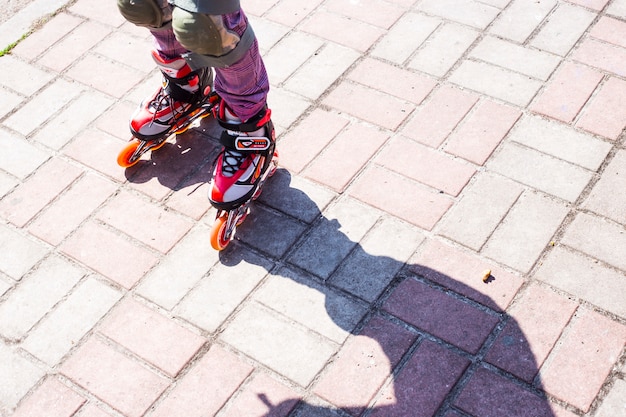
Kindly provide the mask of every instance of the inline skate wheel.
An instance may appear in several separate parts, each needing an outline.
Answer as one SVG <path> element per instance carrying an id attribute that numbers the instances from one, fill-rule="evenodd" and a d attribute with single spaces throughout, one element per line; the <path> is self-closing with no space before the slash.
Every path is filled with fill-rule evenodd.
<path id="1" fill-rule="evenodd" d="M 228 213 L 225 213 L 217 217 L 211 229 L 210 238 L 211 245 L 215 250 L 220 251 L 224 250 L 230 242 L 230 237 L 226 237 L 226 226 L 228 218 Z"/>
<path id="2" fill-rule="evenodd" d="M 133 139 L 126 145 L 118 155 L 117 160 L 118 165 L 124 168 L 130 167 L 136 164 L 140 160 L 139 156 L 135 154 L 141 142 L 137 139 Z"/>

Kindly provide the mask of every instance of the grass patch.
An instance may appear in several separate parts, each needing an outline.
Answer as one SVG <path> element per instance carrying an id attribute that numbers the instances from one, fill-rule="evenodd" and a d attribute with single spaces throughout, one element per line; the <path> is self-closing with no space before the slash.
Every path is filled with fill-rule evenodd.
<path id="1" fill-rule="evenodd" d="M 2 57 L 10 53 L 13 48 L 15 48 L 18 44 L 20 42 L 27 38 L 30 33 L 31 32 L 24 34 L 19 40 L 10 44 L 6 47 L 4 49 L 0 50 L 0 57 Z"/>

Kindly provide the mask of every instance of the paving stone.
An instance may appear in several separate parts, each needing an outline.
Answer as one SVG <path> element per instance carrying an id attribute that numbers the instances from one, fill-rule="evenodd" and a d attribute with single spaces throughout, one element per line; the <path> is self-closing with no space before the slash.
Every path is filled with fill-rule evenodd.
<path id="1" fill-rule="evenodd" d="M 407 71 L 375 59 L 368 58 L 359 63 L 348 75 L 349 79 L 379 90 L 416 104 L 421 103 L 430 93 L 436 85 L 435 80 L 422 75 Z M 381 83 L 380 73 L 386 74 L 386 79 Z"/>
<path id="2" fill-rule="evenodd" d="M 237 389 L 253 370 L 250 365 L 240 360 L 236 355 L 217 346 L 213 346 L 178 383 L 157 406 L 152 416 L 157 417 L 185 416 L 192 417 L 199 417 L 209 415 L 214 415 Z M 208 391 L 212 395 L 205 395 Z"/>
<path id="3" fill-rule="evenodd" d="M 310 383 L 326 364 L 330 357 L 335 354 L 337 347 L 334 343 L 293 324 L 291 320 L 271 312 L 256 303 L 252 303 L 245 306 L 237 315 L 229 325 L 220 335 L 220 340 L 232 346 L 241 352 L 302 386 L 306 386 Z"/>
<path id="4" fill-rule="evenodd" d="M 117 98 L 121 98 L 126 93 L 142 79 L 147 75 L 147 74 L 119 63 L 101 55 L 87 54 L 68 69 L 65 75 L 75 80 L 99 91 Z M 93 68 L 98 68 L 98 71 L 94 71 Z"/>
<path id="5" fill-rule="evenodd" d="M 83 20 L 75 16 L 62 12 L 51 18 L 42 28 L 35 31 L 20 42 L 10 53 L 19 57 L 31 60 L 40 55 L 55 44 L 79 25 Z"/>
<path id="6" fill-rule="evenodd" d="M 391 139 L 385 148 L 376 156 L 375 161 L 390 170 L 425 184 L 437 190 L 442 191 L 451 196 L 458 196 L 476 171 L 473 166 L 421 145 L 409 139 L 398 137 Z"/>
<path id="7" fill-rule="evenodd" d="M 600 88 L 597 94 L 588 106 L 584 110 L 579 121 L 575 124 L 581 128 L 588 131 L 608 138 L 614 140 L 618 139 L 626 126 L 626 112 L 619 103 L 622 103 L 626 98 L 626 82 L 611 76 Z M 613 109 L 609 113 L 605 109 Z"/>
<path id="8" fill-rule="evenodd" d="M 297 25 L 311 14 L 313 10 L 316 10 L 322 0 L 313 0 L 304 4 L 300 4 L 280 2 L 264 16 L 269 19 L 287 26 L 293 27 Z"/>
<path id="9" fill-rule="evenodd" d="M 87 404 L 83 406 L 80 410 L 80 417 L 110 417 L 110 414 L 109 414 L 104 411 L 103 411 L 97 406 L 92 403 L 87 403 Z"/>
<path id="10" fill-rule="evenodd" d="M 343 191 L 371 158 L 375 155 L 388 139 L 388 135 L 378 129 L 361 124 L 354 123 L 344 129 L 304 171 L 303 175 L 308 178 L 324 185 L 338 192 Z M 341 166 L 340 170 L 335 168 Z"/>
<path id="11" fill-rule="evenodd" d="M 622 193 L 616 193 L 615 190 L 619 190 L 626 186 L 626 175 L 624 175 L 624 167 L 626 167 L 626 152 L 622 150 L 617 152 L 615 156 L 609 164 L 585 201 L 582 206 L 584 208 L 605 216 L 621 224 L 626 224 L 626 212 L 623 208 L 626 207 L 626 196 Z"/>
<path id="12" fill-rule="evenodd" d="M 0 306 L 0 333 L 6 338 L 12 340 L 21 340 L 33 326 L 51 309 L 62 299 L 79 280 L 83 276 L 84 272 L 59 257 L 51 257 L 42 262 L 34 273 L 23 280 Z"/>
<path id="13" fill-rule="evenodd" d="M 556 397 L 565 401 L 586 412 L 604 383 L 606 378 L 619 357 L 626 340 L 626 327 L 612 320 L 593 311 L 580 308 L 569 330 L 562 340 L 550 359 L 548 365 L 543 367 L 540 374 L 542 388 Z"/>
<path id="14" fill-rule="evenodd" d="M 546 22 L 541 28 L 537 35 L 531 40 L 530 45 L 541 50 L 553 53 L 563 57 L 572 49 L 596 17 L 596 15 L 583 8 L 566 3 L 559 3 Z M 585 0 L 583 6 L 587 6 L 589 1 Z"/>
<path id="15" fill-rule="evenodd" d="M 375 408 L 373 416 L 402 417 L 410 415 L 418 409 L 421 416 L 434 416 L 438 411 L 444 400 L 469 364 L 469 360 L 458 355 L 432 342 L 425 340 L 420 345 L 411 358 L 394 379 L 392 384 L 382 391 L 379 398 L 392 398 L 392 405 Z"/>
<path id="16" fill-rule="evenodd" d="M 441 23 L 440 19 L 415 13 L 407 13 L 399 19 L 391 29 L 384 35 L 371 52 L 371 56 L 383 59 L 398 64 L 403 64 L 422 44 Z"/>
<path id="17" fill-rule="evenodd" d="M 487 167 L 493 171 L 532 187 L 570 202 L 575 202 L 592 178 L 591 172 L 562 160 L 534 150 L 510 142 L 504 144 L 496 155 L 487 163 Z"/>
<path id="18" fill-rule="evenodd" d="M 616 380 L 608 395 L 604 399 L 596 415 L 598 417 L 608 417 L 617 416 L 624 412 L 625 407 L 624 404 L 624 399 L 626 396 L 626 381 L 622 380 Z"/>
<path id="19" fill-rule="evenodd" d="M 62 153 L 79 162 L 109 177 L 121 182 L 126 180 L 123 169 L 116 163 L 116 156 L 123 148 L 126 144 L 126 142 L 100 131 L 89 129 L 83 132 L 69 144 L 63 148 Z M 110 157 L 102 157 L 106 155 Z"/>
<path id="20" fill-rule="evenodd" d="M 532 192 L 525 192 L 519 199 L 487 242 L 482 251 L 484 255 L 522 272 L 528 272 L 536 262 L 543 251 L 549 244 L 551 238 L 565 218 L 569 211 L 567 206 L 544 195 Z"/>
<path id="21" fill-rule="evenodd" d="M 612 2 L 611 3 L 606 10 L 607 14 L 608 14 L 619 17 L 626 17 L 626 2 L 623 0 L 617 0 Z"/>
<path id="22" fill-rule="evenodd" d="M 216 252 L 210 248 L 210 230 L 203 226 L 197 226 L 188 233 L 176 246 L 142 281 L 138 286 L 136 290 L 138 294 L 163 307 L 170 310 L 191 290 L 219 259 Z M 177 279 L 172 279 L 173 275 Z"/>
<path id="23" fill-rule="evenodd" d="M 253 380 L 247 384 L 243 390 L 228 407 L 223 417 L 237 417 L 244 416 L 263 415 L 269 417 L 287 417 L 292 409 L 294 409 L 300 399 L 300 395 L 271 377 L 263 373 L 256 374 Z"/>
<path id="24" fill-rule="evenodd" d="M 297 174 L 303 170 L 323 148 L 331 142 L 349 123 L 346 119 L 337 115 L 318 109 L 316 109 L 301 122 L 283 136 L 278 145 L 281 159 L 280 164 L 293 174 Z"/>
<path id="25" fill-rule="evenodd" d="M 601 16 L 589 33 L 591 37 L 608 42 L 621 47 L 626 47 L 626 42 L 623 37 L 626 33 L 626 24 L 620 20 L 606 16 Z"/>
<path id="26" fill-rule="evenodd" d="M 252 26 L 259 42 L 259 48 L 267 68 L 267 62 L 266 58 L 269 51 L 290 32 L 290 28 L 280 24 L 261 18 L 251 15 L 250 8 L 246 5 L 246 11 L 249 22 Z M 274 79 L 272 75 L 268 76 L 272 80 Z"/>
<path id="27" fill-rule="evenodd" d="M 104 39 L 95 46 L 92 51 L 103 55 L 113 60 L 121 62 L 137 70 L 148 73 L 155 68 L 155 62 L 151 55 L 152 42 L 144 36 L 140 38 L 119 31 L 115 31 Z"/>
<path id="28" fill-rule="evenodd" d="M 31 219 L 54 199 L 61 192 L 71 185 L 82 173 L 80 169 L 58 158 L 51 160 L 41 167 L 15 190 L 0 203 L 0 214 L 6 219 L 17 226 L 21 227 L 28 223 Z"/>
<path id="29" fill-rule="evenodd" d="M 53 367 L 59 363 L 112 307 L 121 297 L 121 293 L 91 276 L 79 284 L 66 299 L 65 299 L 38 324 L 36 328 L 32 330 L 21 346 L 27 351 L 50 366 Z"/>
<path id="30" fill-rule="evenodd" d="M 377 211 L 366 206 L 353 199 L 345 199 L 330 208 L 314 227 L 304 243 L 289 256 L 289 261 L 295 265 L 324 279 L 328 278 L 343 260 L 377 221 L 380 215 Z"/>
<path id="31" fill-rule="evenodd" d="M 284 88 L 291 91 L 313 100 L 318 98 L 328 90 L 339 78 L 359 57 L 357 52 L 346 47 L 332 43 L 328 43 L 318 51 L 284 83 Z"/>
<path id="32" fill-rule="evenodd" d="M 477 101 L 477 97 L 473 94 L 461 90 L 453 87 L 444 86 L 433 93 L 429 99 L 406 124 L 402 131 L 402 134 L 419 142 L 437 149 L 452 131 L 467 114 Z"/>
<path id="33" fill-rule="evenodd" d="M 384 305 L 385 310 L 412 325 L 471 353 L 476 353 L 480 348 L 499 320 L 495 315 L 491 315 L 457 298 L 411 278 L 403 280 L 386 301 Z"/>
<path id="34" fill-rule="evenodd" d="M 559 246 L 554 249 L 542 263 L 535 275 L 536 278 L 572 294 L 613 313 L 622 317 L 626 317 L 626 307 L 623 302 L 623 295 L 626 290 L 626 273 L 617 271 L 602 264 L 597 261 L 582 254 L 576 253 Z"/>
<path id="35" fill-rule="evenodd" d="M 4 151 L 0 155 L 0 168 L 20 179 L 24 179 L 31 174 L 50 157 L 49 153 L 25 140 L 18 135 L 0 128 L 0 145 Z"/>
<path id="36" fill-rule="evenodd" d="M 499 39 L 495 37 L 490 36 L 485 38 L 472 49 L 469 57 L 474 58 L 541 80 L 546 81 L 555 69 L 560 63 L 560 59 L 550 54 L 540 51 L 520 46 L 512 42 Z"/>
<path id="37" fill-rule="evenodd" d="M 47 52 L 38 59 L 37 63 L 60 73 L 75 62 L 88 51 L 98 44 L 111 32 L 111 28 L 96 22 L 89 21 L 85 21 L 61 40 L 50 47 Z M 98 71 L 92 71 L 92 75 L 96 75 Z"/>
<path id="38" fill-rule="evenodd" d="M 92 221 L 88 221 L 80 229 L 62 244 L 59 249 L 64 253 L 127 289 L 132 287 L 154 266 L 158 259 L 152 252 L 143 247 L 134 244 L 126 238 Z M 102 257 L 103 252 L 107 254 L 106 258 Z"/>
<path id="39" fill-rule="evenodd" d="M 64 146 L 74 137 L 82 131 L 92 125 L 94 120 L 100 116 L 112 103 L 110 99 L 99 93 L 89 92 L 85 92 L 78 97 L 64 109 L 55 117 L 49 121 L 43 129 L 33 136 L 33 140 L 37 141 L 52 149 L 59 150 Z"/>
<path id="40" fill-rule="evenodd" d="M 209 274 L 198 283 L 174 309 L 174 314 L 209 332 L 215 332 L 259 284 L 273 267 L 272 263 L 249 250 L 241 247 L 240 250 L 227 253 L 220 257 L 221 262 L 210 270 Z"/>
<path id="41" fill-rule="evenodd" d="M 14 280 L 18 281 L 47 254 L 48 250 L 46 247 L 23 235 L 9 226 L 2 224 L 0 227 L 0 270 Z"/>
<path id="42" fill-rule="evenodd" d="M 610 0 L 571 0 L 571 2 L 580 5 L 597 11 L 601 11 L 606 5 L 609 1 Z"/>
<path id="43" fill-rule="evenodd" d="M 544 90 L 532 104 L 530 108 L 536 112 L 568 123 L 574 120 L 602 79 L 603 75 L 599 72 L 584 66 L 574 63 L 567 62 L 562 65 Z"/>
<path id="44" fill-rule="evenodd" d="M 403 14 L 403 8 L 393 4 L 378 0 L 368 0 L 357 4 L 348 2 L 339 2 L 328 5 L 328 10 L 334 13 L 337 13 L 347 17 L 356 19 L 384 29 L 389 29 Z M 377 10 L 375 14 L 371 13 L 371 10 Z"/>
<path id="45" fill-rule="evenodd" d="M 2 61 L 2 67 L 0 70 L 0 84 L 24 96 L 31 96 L 38 92 L 52 80 L 53 80 L 56 74 L 42 70 L 36 66 L 24 62 L 17 58 L 10 55 L 4 55 Z"/>
<path id="46" fill-rule="evenodd" d="M 77 83 L 69 82 L 63 79 L 60 79 L 55 81 L 35 97 L 6 119 L 3 124 L 8 127 L 26 136 L 33 132 L 48 120 L 53 115 L 60 110 L 67 104 L 84 92 L 84 88 Z"/>
<path id="47" fill-rule="evenodd" d="M 471 378 L 468 385 L 464 388 L 454 402 L 455 406 L 472 415 L 478 415 L 482 417 L 493 417 L 500 416 L 523 417 L 531 415 L 538 417 L 553 417 L 552 407 L 546 399 L 540 397 L 517 384 L 483 368 L 479 368 Z"/>
<path id="48" fill-rule="evenodd" d="M 458 156 L 479 165 L 483 165 L 503 139 L 509 132 L 521 115 L 520 111 L 507 105 L 500 104 L 490 100 L 483 100 L 478 103 L 457 128 L 448 138 L 444 146 L 444 150 L 453 155 Z"/>
<path id="49" fill-rule="evenodd" d="M 150 371 L 145 367 L 95 338 L 91 338 L 78 349 L 62 366 L 60 370 L 66 377 L 129 417 L 141 417 L 153 403 L 169 385 L 167 380 Z"/>
<path id="50" fill-rule="evenodd" d="M 595 216 L 585 213 L 579 213 L 575 219 L 567 228 L 561 242 L 585 253 L 596 259 L 601 260 L 626 272 L 626 259 L 614 248 L 622 248 L 626 247 L 626 233 L 622 225 L 618 225 Z"/>
<path id="51" fill-rule="evenodd" d="M 503 38 L 510 39 L 519 43 L 524 43 L 537 28 L 558 3 L 554 0 L 548 0 L 536 2 L 528 2 L 524 0 L 513 0 L 506 9 L 498 17 L 488 31 L 492 34 Z"/>
<path id="52" fill-rule="evenodd" d="M 426 230 L 432 230 L 435 225 L 452 205 L 452 201 L 446 196 L 438 192 L 378 166 L 374 166 L 363 173 L 348 191 L 350 195 L 366 203 Z M 382 193 L 376 185 L 384 186 L 385 194 Z M 416 207 L 415 202 L 420 202 Z"/>
<path id="53" fill-rule="evenodd" d="M 530 383 L 533 379 L 556 343 L 578 306 L 577 303 L 545 287 L 534 284 L 524 290 L 522 298 L 518 300 L 508 312 L 510 317 L 503 330 L 499 335 L 485 357 L 487 361 L 505 370 Z"/>
<path id="54" fill-rule="evenodd" d="M 28 417 L 41 415 L 45 415 L 51 417 L 71 417 L 87 400 L 82 397 L 55 378 L 48 378 L 37 390 L 24 401 L 20 405 L 15 411 L 13 417 Z"/>
<path id="55" fill-rule="evenodd" d="M 376 124 L 388 129 L 394 130 L 402 123 L 413 108 L 412 104 L 376 90 L 373 90 L 364 86 L 344 81 L 335 88 L 329 95 L 324 98 L 323 103 L 336 109 L 347 113 L 359 118 L 364 121 Z M 377 103 L 380 111 L 372 112 L 371 103 Z"/>
<path id="56" fill-rule="evenodd" d="M 425 0 L 418 5 L 418 10 L 460 23 L 481 29 L 485 29 L 496 17 L 500 13 L 499 9 L 480 2 L 471 0 L 462 2 L 454 0 Z"/>
<path id="57" fill-rule="evenodd" d="M 15 408 L 22 397 L 35 386 L 40 379 L 45 375 L 45 371 L 21 355 L 13 348 L 0 341 L 0 378 L 6 382 L 0 385 L 0 407 L 5 407 L 11 409 Z"/>
<path id="58" fill-rule="evenodd" d="M 603 162 L 611 149 L 611 145 L 594 137 L 594 136 L 577 131 L 566 125 L 539 117 L 530 115 L 523 118 L 512 131 L 509 137 L 511 141 L 519 143 L 593 171 L 597 170 Z"/>
<path id="59" fill-rule="evenodd" d="M 445 22 L 425 41 L 410 61 L 407 67 L 439 77 L 443 77 L 465 53 L 466 51 L 478 37 L 478 32 L 466 26 L 450 22 Z"/>
<path id="60" fill-rule="evenodd" d="M 496 98 L 515 105 L 524 107 L 530 102 L 542 86 L 541 82 L 524 75 L 507 70 L 487 63 L 471 61 L 464 61 L 452 74 L 449 78 L 450 82 L 480 93 Z"/>
<path id="61" fill-rule="evenodd" d="M 312 101 L 302 96 L 287 90 L 281 87 L 274 87 L 268 95 L 268 103 L 270 103 L 272 111 L 272 118 L 278 136 L 282 136 L 284 132 L 290 131 L 291 126 L 298 121 L 311 109 Z"/>
<path id="62" fill-rule="evenodd" d="M 517 293 L 523 282 L 520 276 L 512 273 L 499 266 L 479 257 L 435 240 L 428 240 L 420 249 L 415 256 L 409 261 L 409 267 L 411 271 L 446 288 L 463 295 L 497 311 L 505 311 Z M 482 279 L 485 269 L 490 269 L 492 278 L 490 282 L 484 283 Z"/>
<path id="63" fill-rule="evenodd" d="M 0 199 L 6 195 L 10 191 L 20 183 L 14 177 L 4 173 L 0 171 Z"/>
<path id="64" fill-rule="evenodd" d="M 330 278 L 331 283 L 366 301 L 374 302 L 389 284 L 424 239 L 423 235 L 420 231 L 394 219 L 383 218 L 364 238 L 337 270 Z"/>
<path id="65" fill-rule="evenodd" d="M 620 47 L 591 38 L 586 38 L 580 45 L 572 55 L 573 60 L 586 64 L 592 67 L 601 69 L 623 77 L 625 73 L 624 68 L 620 64 L 626 56 L 626 48 Z"/>
<path id="66" fill-rule="evenodd" d="M 298 27 L 302 30 L 311 33 L 328 40 L 356 50 L 360 52 L 364 52 L 370 48 L 384 33 L 383 29 L 360 22 L 356 20 L 319 10 L 315 12 L 304 22 Z"/>
<path id="67" fill-rule="evenodd" d="M 18 106 L 24 102 L 24 97 L 18 94 L 13 93 L 4 88 L 0 88 L 0 119 L 4 117 L 13 111 L 18 108 Z"/>
<path id="68" fill-rule="evenodd" d="M 485 243 L 519 197 L 523 191 L 523 187 L 516 183 L 505 178 L 487 172 L 478 174 L 475 181 L 465 191 L 458 202 L 453 206 L 440 223 L 438 233 L 475 250 L 479 250 Z"/>
<path id="69" fill-rule="evenodd" d="M 295 30 L 284 37 L 264 55 L 263 60 L 268 72 L 268 76 L 272 83 L 277 85 L 285 81 L 300 67 L 324 46 L 324 41 L 315 36 Z M 289 60 L 284 59 L 285 55 L 291 56 Z"/>
<path id="70" fill-rule="evenodd" d="M 88 0 L 79 0 L 70 7 L 69 11 L 75 14 L 109 25 L 116 27 L 120 26 L 124 21 L 124 19 L 117 8 L 110 4 L 99 3 L 95 3 Z"/>
<path id="71" fill-rule="evenodd" d="M 268 280 L 255 294 L 253 298 L 257 301 L 289 318 L 298 322 L 310 329 L 340 344 L 344 341 L 353 330 L 366 312 L 364 306 L 317 282 L 301 273 L 291 269 L 282 268 L 271 276 Z"/>
<path id="72" fill-rule="evenodd" d="M 360 415 L 382 385 L 386 378 L 415 340 L 416 335 L 397 325 L 378 317 L 374 317 L 360 333 L 349 340 L 340 352 L 332 364 L 315 386 L 314 393 L 325 399 L 333 404 L 346 410 L 352 415 Z"/>

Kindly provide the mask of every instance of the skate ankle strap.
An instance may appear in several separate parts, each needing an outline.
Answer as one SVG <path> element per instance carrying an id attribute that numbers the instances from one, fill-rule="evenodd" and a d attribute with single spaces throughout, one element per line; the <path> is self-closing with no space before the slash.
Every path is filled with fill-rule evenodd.
<path id="1" fill-rule="evenodd" d="M 235 131 L 246 132 L 253 132 L 264 126 L 264 125 L 270 121 L 271 117 L 271 110 L 266 107 L 264 107 L 261 111 L 247 121 L 245 122 L 234 123 L 218 118 L 218 122 L 222 128 Z"/>
<path id="2" fill-rule="evenodd" d="M 271 147 L 272 143 L 269 138 L 261 136 L 239 136 L 230 134 L 225 130 L 220 137 L 220 142 L 225 148 L 239 151 L 245 153 L 257 153 L 268 150 Z"/>
<path id="3" fill-rule="evenodd" d="M 199 92 L 192 93 L 182 88 L 179 84 L 184 83 L 184 84 L 188 83 L 198 76 L 197 72 L 193 72 L 183 78 L 173 78 L 164 73 L 163 72 L 164 80 L 164 89 L 166 93 L 176 101 L 181 101 L 187 103 L 191 103 L 195 102 Z"/>

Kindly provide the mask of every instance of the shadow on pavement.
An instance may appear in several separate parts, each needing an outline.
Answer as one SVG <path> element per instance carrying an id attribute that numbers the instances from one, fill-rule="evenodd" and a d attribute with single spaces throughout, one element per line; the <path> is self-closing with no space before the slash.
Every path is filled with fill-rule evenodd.
<path id="1" fill-rule="evenodd" d="M 315 395 L 310 399 L 293 399 L 274 404 L 264 392 L 256 395 L 269 409 L 264 417 L 412 416 L 461 417 L 554 417 L 551 406 L 540 390 L 537 361 L 519 325 L 484 294 L 427 267 L 407 264 L 389 257 L 371 254 L 341 231 L 339 221 L 322 216 L 318 206 L 302 191 L 292 186 L 290 173 L 280 168 L 266 187 L 250 218 L 237 230 L 243 241 L 262 251 L 268 248 L 269 239 L 280 239 L 280 232 L 270 236 L 262 223 L 269 221 L 260 208 L 265 204 L 280 215 L 301 216 L 310 219 L 310 229 L 281 254 L 269 256 L 279 261 L 270 269 L 264 264 L 274 282 L 284 279 L 323 293 L 325 310 L 319 317 L 304 317 L 293 300 L 282 302 L 273 298 L 281 313 L 313 329 L 326 319 L 345 333 L 341 348 L 326 369 L 309 384 L 308 389 Z M 223 265 L 235 267 L 242 261 L 259 264 L 259 257 L 246 246 L 235 242 L 219 256 Z M 297 294 L 282 293 L 274 297 L 297 297 Z M 455 284 L 443 287 L 441 281 Z M 429 280 L 438 275 L 437 282 Z"/>

